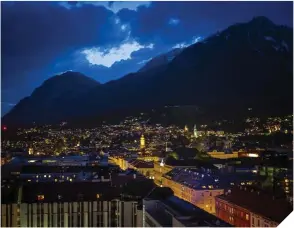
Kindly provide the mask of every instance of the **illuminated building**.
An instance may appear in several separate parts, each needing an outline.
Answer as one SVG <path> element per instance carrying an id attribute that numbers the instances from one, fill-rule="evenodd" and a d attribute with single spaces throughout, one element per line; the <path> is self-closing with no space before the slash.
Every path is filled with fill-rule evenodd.
<path id="1" fill-rule="evenodd" d="M 217 187 L 215 181 L 207 181 L 204 174 L 197 173 L 203 177 L 196 181 L 196 172 L 192 169 L 176 168 L 171 171 L 165 174 L 162 179 L 162 186 L 171 188 L 176 196 L 212 214 L 216 213 L 215 212 L 215 196 L 223 194 L 224 190 Z"/>
<path id="2" fill-rule="evenodd" d="M 185 125 L 184 130 L 186 132 L 190 131 L 189 130 L 187 125 Z"/>
<path id="3" fill-rule="evenodd" d="M 140 139 L 140 147 L 141 149 L 145 149 L 145 139 L 143 133 Z"/>
<path id="4" fill-rule="evenodd" d="M 33 148 L 29 148 L 29 155 L 32 155 L 33 153 Z"/>
<path id="5" fill-rule="evenodd" d="M 143 175 L 147 177 L 153 178 L 154 180 L 153 169 L 154 171 L 154 166 L 153 162 L 146 162 L 142 160 L 134 159 L 128 162 L 128 168 L 133 169 L 137 171 Z"/>
<path id="6" fill-rule="evenodd" d="M 230 227 L 230 224 L 223 221 L 201 209 L 173 195 L 166 197 L 162 199 L 152 192 L 150 196 L 146 197 L 143 201 L 143 203 L 145 210 L 145 214 L 144 219 L 145 223 L 145 227 Z"/>
<path id="7" fill-rule="evenodd" d="M 236 187 L 222 195 L 216 197 L 216 215 L 221 219 L 235 226 L 240 227 L 276 227 L 292 212 L 293 206 L 288 202 L 285 199 L 273 198 L 273 196 L 269 194 L 252 188 L 246 187 Z"/>
<path id="8" fill-rule="evenodd" d="M 138 156 L 137 159 L 142 160 L 149 162 L 152 161 L 157 162 L 161 159 L 157 156 L 147 155 L 143 156 Z"/>
<path id="9" fill-rule="evenodd" d="M 197 138 L 198 138 L 197 128 L 196 127 L 196 123 L 194 126 L 194 137 Z"/>
<path id="10" fill-rule="evenodd" d="M 210 152 L 207 152 L 208 155 L 214 158 L 222 159 L 226 159 L 237 158 L 239 157 L 238 152 L 227 153 L 214 150 Z"/>

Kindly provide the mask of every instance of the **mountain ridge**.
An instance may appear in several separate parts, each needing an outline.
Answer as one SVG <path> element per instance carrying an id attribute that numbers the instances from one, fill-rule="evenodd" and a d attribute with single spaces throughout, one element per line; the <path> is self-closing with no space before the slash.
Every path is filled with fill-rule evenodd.
<path id="1" fill-rule="evenodd" d="M 283 26 L 276 25 L 266 18 L 262 17 L 257 17 L 246 23 L 235 24 L 222 31 L 184 49 L 166 64 L 160 64 L 155 67 L 129 74 L 117 80 L 87 88 L 83 96 L 76 96 L 72 98 L 62 98 L 59 106 L 52 105 L 51 109 L 56 110 L 50 119 L 46 114 L 42 118 L 37 115 L 25 118 L 24 122 L 47 122 L 48 120 L 57 122 L 61 120 L 75 118 L 82 118 L 86 116 L 106 115 L 112 112 L 118 112 L 118 110 L 150 108 L 168 105 L 196 105 L 210 111 L 214 107 L 219 112 L 237 113 L 247 107 L 254 107 L 269 112 L 277 110 L 283 112 L 292 111 L 293 59 L 292 55 L 293 51 L 293 29 Z M 3 122 L 19 122 L 21 114 L 29 115 L 21 110 L 17 112 L 13 111 L 4 116 Z M 44 111 L 37 104 L 35 108 L 41 115 Z M 25 106 L 22 101 L 16 106 Z M 61 107 L 66 106 L 67 112 Z"/>

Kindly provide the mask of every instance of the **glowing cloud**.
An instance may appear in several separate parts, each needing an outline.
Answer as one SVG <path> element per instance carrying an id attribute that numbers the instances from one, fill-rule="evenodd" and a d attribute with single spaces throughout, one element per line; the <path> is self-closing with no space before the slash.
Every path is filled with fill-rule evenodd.
<path id="1" fill-rule="evenodd" d="M 84 49 L 81 53 L 85 55 L 86 58 L 91 65 L 101 65 L 109 68 L 110 67 L 115 63 L 124 60 L 132 59 L 131 58 L 132 53 L 145 48 L 152 49 L 154 45 L 152 44 L 146 45 L 142 45 L 135 41 L 129 41 L 123 43 L 117 47 L 113 47 L 109 49 L 102 50 L 101 48 L 96 48 L 96 47 L 88 49 Z"/>
<path id="2" fill-rule="evenodd" d="M 173 46 L 172 48 L 184 48 L 196 43 L 197 43 L 202 40 L 202 37 L 198 36 L 200 37 L 193 37 L 191 42 L 190 43 L 182 42 L 184 43 L 179 43 Z"/>
<path id="3" fill-rule="evenodd" d="M 117 1 L 113 2 L 101 1 L 98 2 L 94 1 L 86 1 L 82 2 L 79 2 L 75 4 L 70 4 L 67 2 L 60 2 L 59 5 L 69 10 L 73 8 L 74 7 L 81 7 L 84 5 L 92 5 L 98 7 L 103 7 L 111 11 L 116 14 L 117 13 L 121 10 L 124 9 L 132 10 L 133 11 L 137 11 L 139 7 L 143 6 L 145 7 L 149 7 L 151 3 L 152 2 L 137 2 L 129 1 L 131 2 L 123 1 Z"/>

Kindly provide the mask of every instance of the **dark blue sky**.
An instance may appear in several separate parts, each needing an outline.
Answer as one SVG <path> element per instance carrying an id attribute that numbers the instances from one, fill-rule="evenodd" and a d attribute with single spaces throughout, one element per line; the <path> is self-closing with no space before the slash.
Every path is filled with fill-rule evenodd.
<path id="1" fill-rule="evenodd" d="M 277 24 L 292 26 L 293 12 L 293 2 L 287 2 L 13 2 L 1 2 L 1 12 L 2 82 L 1 99 L 2 115 L 12 108 L 19 100 L 28 95 L 45 80 L 54 75 L 67 70 L 79 71 L 103 83 L 123 76 L 128 73 L 136 71 L 149 59 L 159 54 L 170 50 L 175 47 L 191 44 L 199 37 L 205 37 L 234 23 L 250 21 L 254 16 L 266 16 Z"/>

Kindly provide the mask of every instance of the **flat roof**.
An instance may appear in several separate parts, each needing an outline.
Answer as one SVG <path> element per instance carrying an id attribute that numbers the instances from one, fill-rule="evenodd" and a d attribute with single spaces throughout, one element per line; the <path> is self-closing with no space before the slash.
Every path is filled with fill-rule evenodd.
<path id="1" fill-rule="evenodd" d="M 22 202 L 31 203 L 38 202 L 38 195 L 44 196 L 43 202 L 72 202 L 81 200 L 86 201 L 104 200 L 107 201 L 114 199 L 121 199 L 122 195 L 124 200 L 130 200 L 139 199 L 145 197 L 154 187 L 154 183 L 147 179 L 129 179 L 127 180 L 123 177 L 120 178 L 124 180 L 124 184 L 120 184 L 115 182 L 66 182 L 59 183 L 57 182 L 52 183 L 52 182 L 27 183 L 23 185 Z M 99 199 L 97 199 L 97 194 L 99 194 Z"/>

